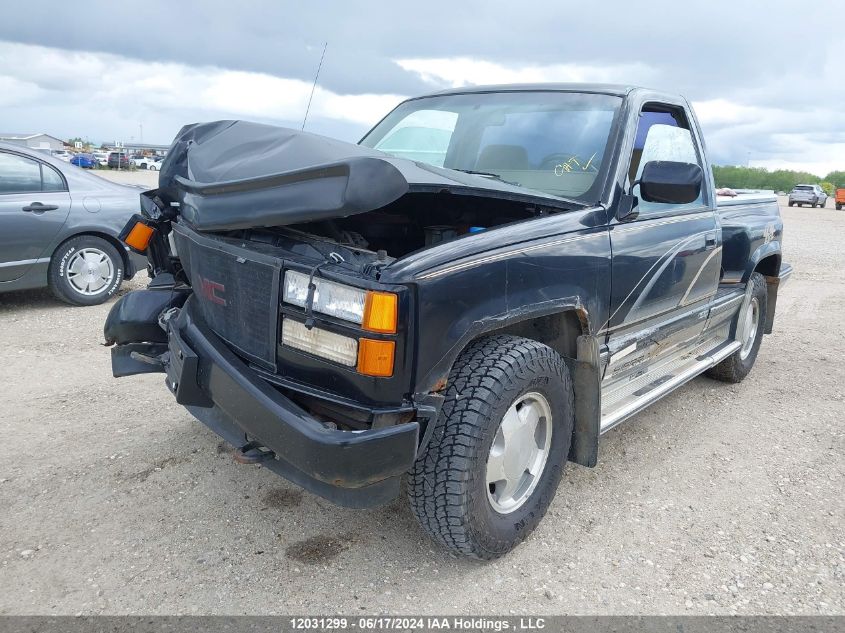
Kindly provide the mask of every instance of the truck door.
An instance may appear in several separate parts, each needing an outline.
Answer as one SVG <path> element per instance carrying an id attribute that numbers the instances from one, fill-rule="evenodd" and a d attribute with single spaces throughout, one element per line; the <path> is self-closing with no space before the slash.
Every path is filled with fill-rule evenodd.
<path id="1" fill-rule="evenodd" d="M 0 151 L 0 282 L 18 280 L 44 253 L 45 249 L 64 224 L 70 209 L 71 201 L 64 178 L 54 169 L 47 164 L 13 152 Z"/>
<path id="2" fill-rule="evenodd" d="M 697 163 L 704 171 L 708 168 L 697 139 L 697 133 L 681 104 L 645 103 L 638 114 L 637 130 L 628 167 L 628 190 L 634 201 L 633 213 L 627 219 L 611 221 L 612 269 L 610 317 L 606 327 L 609 356 L 605 377 L 623 378 L 626 373 L 637 375 L 656 362 L 696 342 L 704 327 L 710 303 L 717 290 L 721 263 L 721 240 L 709 176 L 705 178 L 699 198 L 690 204 L 655 203 L 638 199 L 639 187 L 635 184 L 648 161 L 663 160 Z"/>

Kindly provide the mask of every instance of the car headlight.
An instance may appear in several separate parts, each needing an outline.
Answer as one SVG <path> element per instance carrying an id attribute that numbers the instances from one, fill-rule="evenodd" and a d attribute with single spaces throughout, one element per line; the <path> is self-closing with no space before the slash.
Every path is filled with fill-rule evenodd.
<path id="1" fill-rule="evenodd" d="M 360 289 L 319 278 L 314 278 L 315 287 L 312 307 L 313 311 L 356 323 L 361 324 L 363 320 L 366 300 L 366 291 Z M 283 293 L 283 300 L 288 303 L 305 308 L 308 294 L 309 275 L 289 270 L 285 274 Z"/>
<path id="2" fill-rule="evenodd" d="M 373 291 L 369 291 L 315 277 L 313 281 L 315 287 L 312 306 L 313 311 L 361 325 L 365 330 L 390 334 L 397 332 L 398 297 L 395 293 Z M 309 275 L 288 269 L 285 274 L 283 286 L 283 302 L 305 308 L 308 296 Z"/>
<path id="3" fill-rule="evenodd" d="M 347 366 L 355 366 L 358 361 L 358 343 L 356 339 L 344 336 L 315 327 L 308 329 L 305 324 L 285 317 L 282 322 L 282 342 L 290 347 L 316 355 Z"/>

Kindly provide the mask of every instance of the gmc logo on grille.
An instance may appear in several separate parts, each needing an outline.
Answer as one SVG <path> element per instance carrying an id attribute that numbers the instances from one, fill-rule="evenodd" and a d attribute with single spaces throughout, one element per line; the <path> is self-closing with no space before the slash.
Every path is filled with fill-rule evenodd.
<path id="1" fill-rule="evenodd" d="M 200 277 L 201 288 L 200 288 L 202 296 L 209 301 L 223 306 L 227 305 L 226 299 L 222 296 L 225 291 L 225 286 L 222 284 L 203 277 Z"/>

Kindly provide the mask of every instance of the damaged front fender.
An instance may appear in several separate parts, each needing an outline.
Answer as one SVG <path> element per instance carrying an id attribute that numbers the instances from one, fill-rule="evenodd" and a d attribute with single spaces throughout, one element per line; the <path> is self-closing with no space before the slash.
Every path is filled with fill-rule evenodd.
<path id="1" fill-rule="evenodd" d="M 138 290 L 130 292 L 119 298 L 110 311 L 104 327 L 105 344 L 112 347 L 112 369 L 114 377 L 119 377 L 147 373 L 155 373 L 163 371 L 163 367 L 158 357 L 167 351 L 167 334 L 159 323 L 159 318 L 162 313 L 172 308 L 182 307 L 190 293 L 190 289 L 163 288 L 152 290 Z"/>

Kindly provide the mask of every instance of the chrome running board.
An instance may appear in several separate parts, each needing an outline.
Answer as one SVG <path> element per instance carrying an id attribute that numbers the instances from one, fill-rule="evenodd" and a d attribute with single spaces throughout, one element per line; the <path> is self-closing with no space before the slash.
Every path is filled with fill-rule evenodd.
<path id="1" fill-rule="evenodd" d="M 674 371 L 665 374 L 659 369 L 645 375 L 652 380 L 642 387 L 642 380 L 631 381 L 628 388 L 623 387 L 614 389 L 613 405 L 606 413 L 603 409 L 599 433 L 604 433 L 645 408 L 668 393 L 681 386 L 693 378 L 725 359 L 741 347 L 741 343 L 737 341 L 725 341 L 701 355 L 690 353 L 685 354 L 685 366 L 677 367 L 677 361 L 672 363 Z M 605 389 L 601 395 L 604 402 Z M 629 391 L 619 395 L 619 391 Z M 663 370 L 669 369 L 664 365 Z"/>

